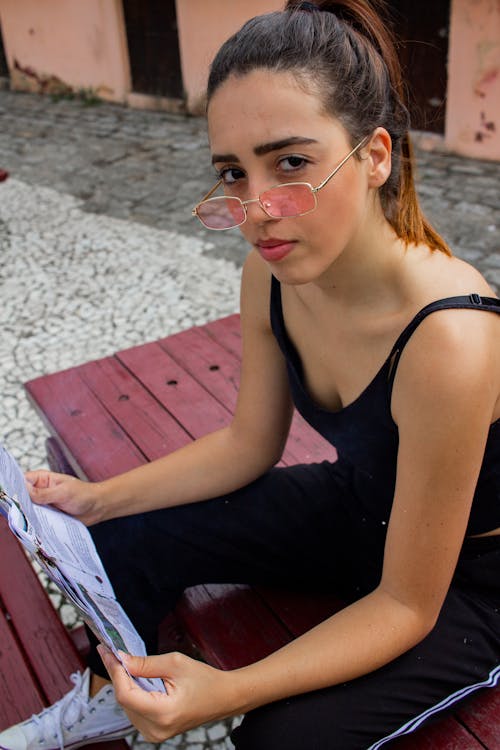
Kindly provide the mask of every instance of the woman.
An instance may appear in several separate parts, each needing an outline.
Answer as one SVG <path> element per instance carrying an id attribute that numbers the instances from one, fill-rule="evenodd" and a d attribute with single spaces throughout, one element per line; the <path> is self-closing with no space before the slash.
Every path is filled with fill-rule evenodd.
<path id="1" fill-rule="evenodd" d="M 366 0 L 288 4 L 286 10 L 251 20 L 221 48 L 213 64 L 208 87 L 208 122 L 212 158 L 225 199 L 212 192 L 196 206 L 195 214 L 212 230 L 239 226 L 252 249 L 244 266 L 241 297 L 243 368 L 237 411 L 231 425 L 147 466 L 94 486 L 43 471 L 29 474 L 34 502 L 51 503 L 88 523 L 120 601 L 153 652 L 157 624 L 189 584 L 211 581 L 319 583 L 346 596 L 350 606 L 264 660 L 226 673 L 176 653 L 127 661 L 132 674 L 164 677 L 169 694 L 145 693 L 135 686 L 115 659 L 102 651 L 120 703 L 146 738 L 156 742 L 212 719 L 247 713 L 233 737 L 237 750 L 374 749 L 415 728 L 465 696 L 500 679 L 500 399 L 499 302 L 484 279 L 473 268 L 455 258 L 420 213 L 413 183 L 407 116 L 396 54 L 383 21 Z M 75 747 L 99 736 L 108 739 L 130 731 L 94 650 L 88 671 L 61 703 L 0 736 L 0 745 L 11 750 L 57 747 L 60 740 Z M 293 404 L 339 450 L 338 462 L 273 470 L 287 438 Z"/>

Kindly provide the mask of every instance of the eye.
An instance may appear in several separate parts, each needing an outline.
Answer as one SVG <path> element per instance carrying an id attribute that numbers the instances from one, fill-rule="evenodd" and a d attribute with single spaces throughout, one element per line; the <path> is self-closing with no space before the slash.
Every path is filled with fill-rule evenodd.
<path id="1" fill-rule="evenodd" d="M 298 155 L 290 155 L 280 159 L 278 165 L 280 169 L 284 172 L 290 172 L 297 171 L 305 167 L 309 163 L 306 158 Z"/>
<path id="2" fill-rule="evenodd" d="M 244 172 L 240 169 L 236 167 L 226 167 L 218 170 L 218 178 L 222 181 L 224 185 L 233 185 L 239 180 L 245 177 Z"/>

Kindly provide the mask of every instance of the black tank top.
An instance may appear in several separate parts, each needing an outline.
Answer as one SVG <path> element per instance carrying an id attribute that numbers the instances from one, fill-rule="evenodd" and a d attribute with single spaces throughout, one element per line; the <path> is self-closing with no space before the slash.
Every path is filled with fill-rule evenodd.
<path id="1" fill-rule="evenodd" d="M 270 313 L 272 329 L 286 360 L 292 396 L 296 407 L 309 424 L 336 448 L 340 461 L 347 462 L 352 480 L 352 490 L 358 498 L 362 512 L 377 519 L 383 524 L 387 523 L 392 505 L 395 487 L 398 444 L 398 429 L 391 415 L 391 394 L 397 366 L 404 347 L 414 331 L 426 316 L 438 310 L 464 308 L 489 311 L 500 315 L 500 300 L 473 294 L 442 299 L 425 306 L 404 329 L 378 373 L 356 400 L 338 411 L 333 412 L 316 404 L 305 387 L 302 364 L 298 353 L 287 333 L 283 315 L 280 283 L 272 276 Z M 491 424 L 481 470 L 477 485 L 467 530 L 467 534 L 480 534 L 500 527 L 500 419 Z"/>

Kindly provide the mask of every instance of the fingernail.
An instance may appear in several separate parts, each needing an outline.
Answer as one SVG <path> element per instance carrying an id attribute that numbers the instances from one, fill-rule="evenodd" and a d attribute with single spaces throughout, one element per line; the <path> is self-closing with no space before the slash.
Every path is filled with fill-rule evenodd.
<path id="1" fill-rule="evenodd" d="M 105 660 L 109 658 L 110 654 L 109 650 L 102 644 L 97 645 L 97 650 L 103 660 Z"/>

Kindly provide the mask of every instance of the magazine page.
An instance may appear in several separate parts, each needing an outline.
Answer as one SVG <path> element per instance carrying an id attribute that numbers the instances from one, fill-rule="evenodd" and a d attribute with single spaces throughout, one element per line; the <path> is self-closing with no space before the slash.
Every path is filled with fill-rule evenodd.
<path id="1" fill-rule="evenodd" d="M 43 571 L 56 583 L 100 641 L 106 645 L 118 658 L 118 650 L 135 655 L 146 655 L 144 643 L 114 595 L 113 589 L 101 562 L 89 531 L 80 521 L 51 507 L 36 505 L 31 501 L 22 472 L 12 456 L 0 445 L 0 511 L 7 517 L 10 529 L 40 565 Z M 162 679 L 133 678 L 143 689 L 166 692 Z"/>

